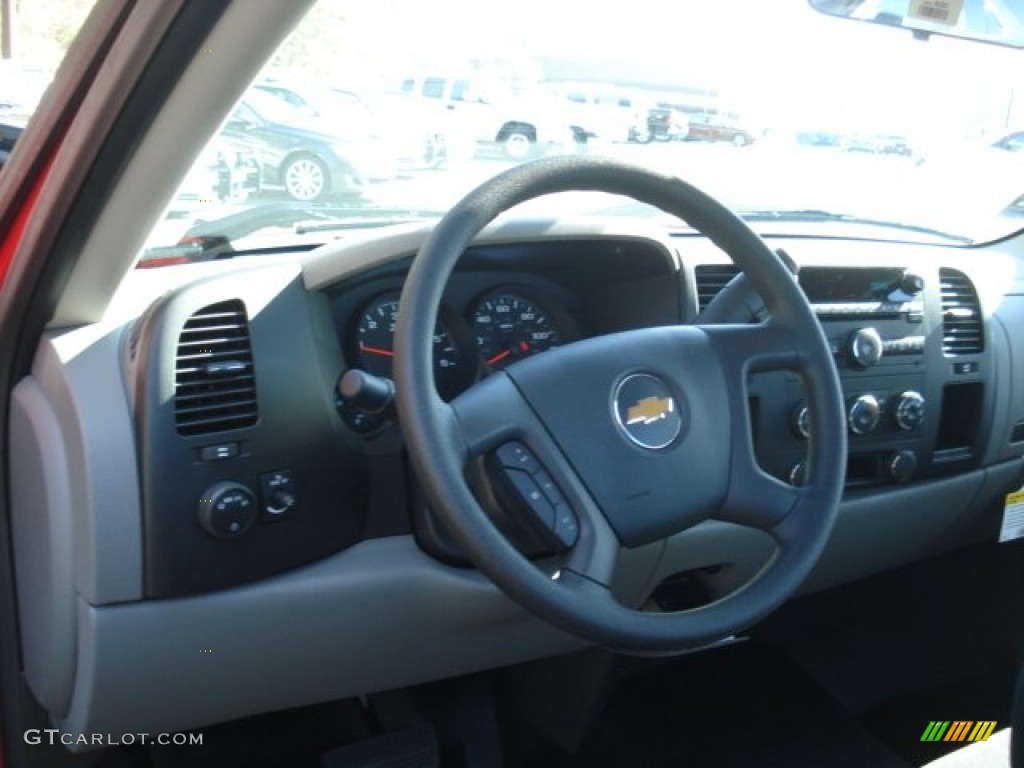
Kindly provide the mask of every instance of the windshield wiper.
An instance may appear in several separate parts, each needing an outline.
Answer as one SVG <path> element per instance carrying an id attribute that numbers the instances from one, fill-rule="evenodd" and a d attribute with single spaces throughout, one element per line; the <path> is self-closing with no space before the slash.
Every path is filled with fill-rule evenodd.
<path id="1" fill-rule="evenodd" d="M 229 243 L 268 228 L 293 228 L 296 234 L 304 234 L 312 232 L 389 226 L 394 224 L 420 220 L 438 218 L 442 213 L 394 208 L 377 208 L 353 206 L 312 205 L 307 203 L 287 202 L 269 202 L 245 208 L 215 219 L 196 220 L 181 238 L 186 242 L 208 237 L 224 238 Z"/>
<path id="2" fill-rule="evenodd" d="M 905 223 L 816 209 L 779 210 L 771 209 L 738 210 L 740 217 L 749 222 L 768 221 L 791 222 L 799 221 L 808 222 L 838 222 L 895 229 L 926 235 L 964 244 L 973 244 L 974 240 L 968 237 L 925 226 Z"/>

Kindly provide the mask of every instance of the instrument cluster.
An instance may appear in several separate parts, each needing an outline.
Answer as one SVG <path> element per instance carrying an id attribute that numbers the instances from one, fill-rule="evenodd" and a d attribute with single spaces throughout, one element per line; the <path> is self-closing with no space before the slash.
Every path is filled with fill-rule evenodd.
<path id="1" fill-rule="evenodd" d="M 573 317 L 559 304 L 554 296 L 532 286 L 512 283 L 486 289 L 474 295 L 462 307 L 446 301 L 442 306 L 433 332 L 435 380 L 439 393 L 446 398 L 453 397 L 476 381 L 521 359 L 548 351 L 579 337 L 579 330 Z M 395 329 L 400 305 L 400 291 L 387 288 L 364 301 L 349 322 L 347 338 L 347 354 L 350 366 L 387 379 L 392 379 Z"/>

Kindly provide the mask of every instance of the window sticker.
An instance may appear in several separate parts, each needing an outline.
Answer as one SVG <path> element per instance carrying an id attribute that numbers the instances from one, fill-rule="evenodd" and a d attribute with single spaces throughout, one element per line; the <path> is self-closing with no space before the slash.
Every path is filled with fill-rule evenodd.
<path id="1" fill-rule="evenodd" d="M 950 26 L 956 26 L 960 18 L 964 0 L 911 0 L 906 18 Z"/>
<path id="2" fill-rule="evenodd" d="M 1017 491 L 1006 495 L 1003 517 L 999 538 L 999 542 L 1005 542 L 1024 537 L 1024 486 Z"/>

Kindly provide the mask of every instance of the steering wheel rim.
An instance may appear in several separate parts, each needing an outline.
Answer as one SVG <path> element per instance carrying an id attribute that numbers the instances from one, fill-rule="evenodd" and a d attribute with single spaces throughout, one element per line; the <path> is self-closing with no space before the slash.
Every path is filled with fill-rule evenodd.
<path id="1" fill-rule="evenodd" d="M 846 463 L 845 419 L 839 379 L 827 340 L 808 303 L 786 266 L 743 221 L 720 203 L 680 179 L 604 158 L 567 157 L 538 160 L 506 171 L 473 190 L 442 218 L 415 258 L 402 293 L 395 337 L 396 406 L 411 461 L 428 500 L 474 564 L 509 596 L 540 617 L 573 634 L 622 652 L 665 653 L 704 645 L 749 627 L 796 592 L 823 550 L 838 509 Z M 679 217 L 719 246 L 748 276 L 772 314 L 757 326 L 710 326 L 649 329 L 579 342 L 524 360 L 485 379 L 448 404 L 438 396 L 433 379 L 431 334 L 446 282 L 462 252 L 485 226 L 511 207 L 542 195 L 570 191 L 600 191 L 627 196 Z M 711 517 L 768 531 L 778 544 L 775 555 L 751 581 L 718 601 L 689 611 L 663 614 L 638 611 L 617 603 L 609 591 L 618 548 L 657 540 Z M 544 572 L 520 553 L 492 523 L 466 483 L 466 464 L 510 439 L 525 443 L 557 480 L 579 522 L 579 536 L 555 574 Z M 768 476 L 756 465 L 747 415 L 746 380 L 749 373 L 764 370 L 791 370 L 803 379 L 813 424 L 805 484 L 797 489 Z M 594 413 L 581 403 L 601 403 L 599 387 L 618 386 L 626 377 L 649 370 L 668 386 L 690 421 L 671 445 L 660 451 L 613 443 L 610 413 Z M 672 495 L 643 501 L 649 514 L 661 522 L 648 528 L 621 513 L 617 488 L 605 488 L 586 445 L 597 443 L 652 476 L 650 496 Z M 554 378 L 569 369 L 587 371 L 586 397 L 577 397 L 571 387 L 556 387 Z M 598 424 L 601 439 L 574 436 L 566 419 Z M 686 474 L 696 465 L 700 482 L 688 484 L 685 503 L 675 496 L 679 473 Z M 711 434 L 715 417 L 727 422 L 728 441 Z M 547 389 L 563 391 L 557 402 L 548 402 Z"/>

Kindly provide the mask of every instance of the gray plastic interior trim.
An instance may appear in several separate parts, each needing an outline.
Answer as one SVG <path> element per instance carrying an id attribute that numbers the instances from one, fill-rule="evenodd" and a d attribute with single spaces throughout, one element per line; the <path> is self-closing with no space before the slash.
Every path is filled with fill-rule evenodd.
<path id="1" fill-rule="evenodd" d="M 57 725 L 67 733 L 174 732 L 257 713 L 410 685 L 579 648 L 584 643 L 528 615 L 475 570 L 444 567 L 421 552 L 410 536 L 366 541 L 345 552 L 280 577 L 226 591 L 181 599 L 99 607 L 78 602 L 78 670 L 70 712 Z"/>
<path id="2" fill-rule="evenodd" d="M 12 394 L 10 421 L 11 520 L 17 583 L 17 595 L 25 678 L 37 699 L 48 711 L 58 716 L 65 714 L 70 702 L 75 665 L 75 600 L 73 584 L 72 493 L 67 460 L 58 417 L 36 380 L 25 378 L 17 385 Z"/>
<path id="3" fill-rule="evenodd" d="M 69 513 L 53 511 L 54 520 L 70 518 L 74 545 L 74 591 L 92 604 L 117 603 L 142 598 L 142 549 L 140 495 L 134 435 L 120 365 L 121 327 L 96 325 L 72 331 L 49 333 L 41 340 L 31 374 L 57 416 L 67 459 L 67 473 L 70 483 Z M 15 505 L 14 515 L 22 514 Z"/>
<path id="4" fill-rule="evenodd" d="M 830 540 L 820 560 L 799 592 L 805 594 L 854 580 L 986 538 L 994 539 L 998 523 L 983 513 L 1009 489 L 1024 470 L 1022 461 L 1010 461 L 985 469 L 904 487 L 887 486 L 883 489 L 852 494 L 843 500 Z M 723 594 L 744 584 L 767 562 L 775 549 L 772 540 L 761 532 L 711 520 L 670 538 L 655 575 L 655 583 L 682 571 L 725 565 L 721 575 L 708 581 L 717 594 Z"/>

